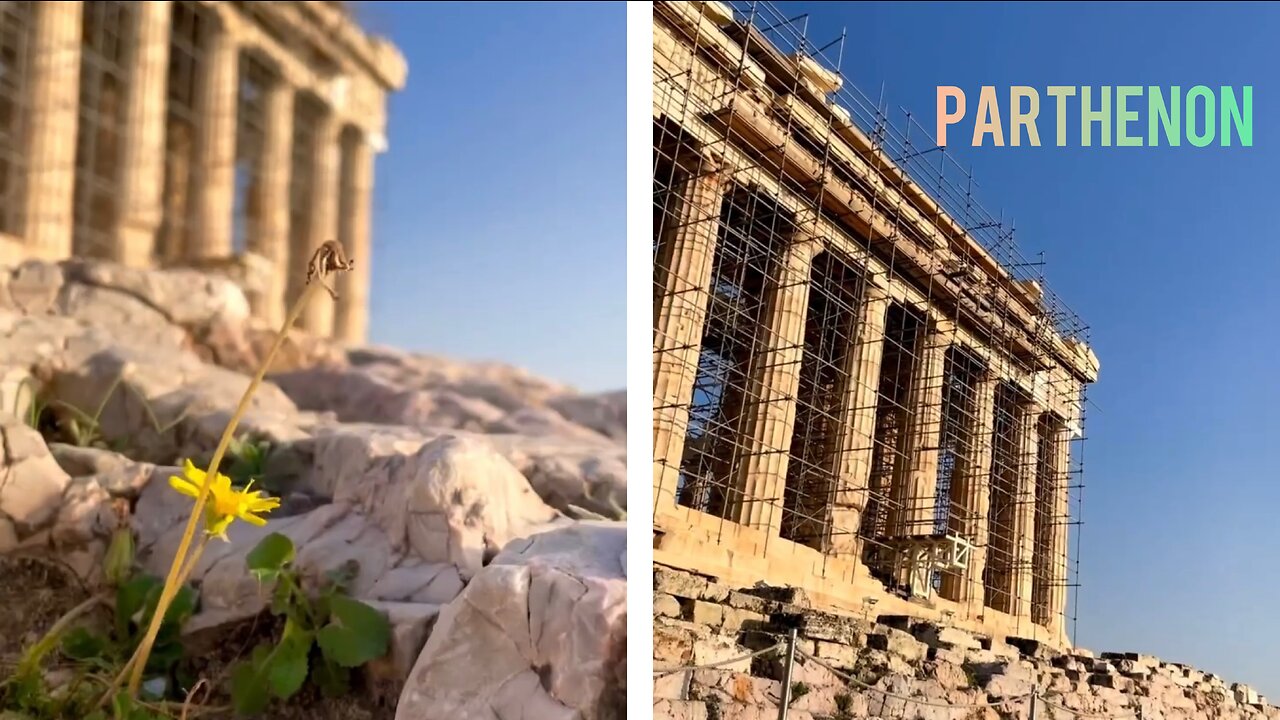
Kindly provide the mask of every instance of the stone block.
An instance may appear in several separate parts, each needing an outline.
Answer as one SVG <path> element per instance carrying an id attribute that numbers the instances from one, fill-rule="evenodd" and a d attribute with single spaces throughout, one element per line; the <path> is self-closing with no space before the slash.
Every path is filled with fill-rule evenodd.
<path id="1" fill-rule="evenodd" d="M 1010 636 L 1005 639 L 1007 643 L 1018 650 L 1023 657 L 1038 660 L 1050 661 L 1060 653 L 1050 645 L 1038 640 Z"/>
<path id="2" fill-rule="evenodd" d="M 700 599 L 712 602 L 721 603 L 725 602 L 731 589 L 728 586 L 713 582 L 708 581 L 701 594 Z"/>
<path id="3" fill-rule="evenodd" d="M 910 634 L 901 630 L 887 627 L 880 632 L 867 635 L 867 647 L 885 651 L 899 656 L 911 662 L 923 661 L 927 654 L 927 646 L 917 640 Z"/>
<path id="4" fill-rule="evenodd" d="M 677 599 L 672 595 L 665 593 L 655 592 L 653 596 L 653 614 L 657 616 L 677 618 L 681 616 L 681 608 Z"/>
<path id="5" fill-rule="evenodd" d="M 859 654 L 858 649 L 845 644 L 821 640 L 814 641 L 814 654 L 825 661 L 840 669 L 852 669 L 857 665 Z"/>
<path id="6" fill-rule="evenodd" d="M 690 628 L 680 626 L 670 622 L 662 622 L 654 625 L 653 632 L 653 658 L 656 667 L 687 665 L 693 657 L 693 646 L 699 635 Z"/>
<path id="7" fill-rule="evenodd" d="M 708 720 L 707 704 L 699 701 L 661 699 L 653 703 L 653 720 Z"/>
<path id="8" fill-rule="evenodd" d="M 654 699 L 685 700 L 686 683 L 690 673 L 683 672 L 655 677 L 653 684 Z"/>
<path id="9" fill-rule="evenodd" d="M 722 613 L 722 629 L 726 632 L 737 632 L 745 628 L 759 628 L 767 626 L 768 618 L 764 615 L 746 610 L 742 610 L 730 607 L 723 607 Z"/>
<path id="10" fill-rule="evenodd" d="M 871 630 L 871 625 L 863 619 L 821 611 L 806 611 L 795 615 L 776 613 L 772 616 L 775 622 L 797 628 L 801 636 L 813 639 L 839 643 L 855 647 L 865 646 L 867 633 Z"/>
<path id="11" fill-rule="evenodd" d="M 754 677 L 748 674 L 717 669 L 702 669 L 694 672 L 692 680 L 694 696 L 706 699 L 710 695 L 718 695 L 722 702 L 732 702 L 765 707 L 776 707 L 776 701 L 780 694 L 781 684 L 776 680 Z"/>
<path id="12" fill-rule="evenodd" d="M 807 594 L 802 588 L 794 587 L 779 587 L 764 586 L 742 590 L 746 594 L 752 595 L 771 602 L 794 605 L 804 608 L 809 608 L 812 604 Z"/>
<path id="13" fill-rule="evenodd" d="M 703 666 L 724 661 L 747 654 L 747 650 L 730 639 L 722 637 L 713 637 L 694 641 L 692 651 L 692 665 Z M 718 669 L 746 673 L 750 671 L 751 659 L 748 658 L 718 667 Z"/>
<path id="14" fill-rule="evenodd" d="M 1134 681 L 1130 678 L 1115 674 L 1095 674 L 1088 677 L 1088 684 L 1098 687 L 1114 689 L 1126 693 L 1132 692 L 1134 685 Z"/>
<path id="15" fill-rule="evenodd" d="M 681 598 L 680 602 L 682 619 L 713 628 L 719 628 L 723 623 L 724 610 L 721 605 L 702 601 Z"/>
<path id="16" fill-rule="evenodd" d="M 682 598 L 697 599 L 701 597 L 707 586 L 707 581 L 703 578 L 691 574 L 668 568 L 654 567 L 654 590 L 670 594 Z"/>
<path id="17" fill-rule="evenodd" d="M 764 599 L 738 591 L 730 591 L 727 596 L 725 601 L 729 606 L 737 609 L 746 610 L 761 614 L 767 614 L 769 611 L 769 603 Z"/>
<path id="18" fill-rule="evenodd" d="M 1243 704 L 1254 705 L 1258 704 L 1258 694 L 1256 690 L 1247 685 L 1240 683 L 1235 683 L 1230 686 L 1234 700 L 1238 703 Z"/>

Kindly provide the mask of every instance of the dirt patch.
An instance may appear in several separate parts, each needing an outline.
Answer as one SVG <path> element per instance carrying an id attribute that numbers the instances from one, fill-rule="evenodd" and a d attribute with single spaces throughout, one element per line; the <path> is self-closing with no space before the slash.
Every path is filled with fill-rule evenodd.
<path id="1" fill-rule="evenodd" d="M 61 616 L 91 596 L 70 571 L 50 562 L 32 559 L 0 557 L 0 628 L 6 628 L 0 635 L 0 676 L 4 676 L 20 656 L 23 650 L 41 638 Z"/>

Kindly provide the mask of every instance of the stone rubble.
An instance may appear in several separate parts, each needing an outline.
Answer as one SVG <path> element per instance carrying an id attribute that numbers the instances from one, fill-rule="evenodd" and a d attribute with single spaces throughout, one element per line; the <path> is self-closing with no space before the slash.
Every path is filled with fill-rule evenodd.
<path id="1" fill-rule="evenodd" d="M 472 364 L 378 348 L 344 348 L 294 329 L 237 432 L 271 442 L 263 479 L 285 499 L 263 528 L 235 522 L 226 541 L 211 541 L 191 576 L 200 591 L 200 606 L 186 628 L 191 633 L 227 626 L 262 613 L 269 594 L 245 572 L 245 554 L 268 532 L 282 532 L 298 546 L 297 568 L 311 581 L 337 569 L 354 569 L 351 594 L 386 611 L 393 627 L 391 649 L 376 671 L 404 683 L 399 718 L 466 717 L 492 717 L 497 708 L 519 709 L 525 718 L 611 718 L 625 715 L 625 527 L 620 522 L 579 522 L 566 512 L 577 506 L 603 514 L 625 512 L 625 393 L 585 395 L 498 363 Z M 139 563 L 149 573 L 164 574 L 185 524 L 190 501 L 167 486 L 184 457 L 205 462 L 275 331 L 250 320 L 243 292 L 228 280 L 190 270 L 134 270 L 103 262 L 71 261 L 0 267 L 0 552 L 53 556 L 91 583 L 100 581 L 102 555 L 112 530 L 128 520 L 137 534 Z M 69 428 L 95 415 L 99 432 L 76 439 Z"/>
<path id="2" fill-rule="evenodd" d="M 780 588 L 730 589 L 709 578 L 657 565 L 654 569 L 654 671 L 723 662 L 784 642 L 792 627 L 797 630 L 797 660 L 792 672 L 792 701 L 788 709 L 788 720 L 842 720 L 861 717 L 882 720 L 988 720 L 1026 718 L 1030 709 L 1027 697 L 1034 689 L 1052 705 L 1038 701 L 1036 718 L 1071 718 L 1077 714 L 1167 720 L 1256 720 L 1280 718 L 1280 711 L 1247 685 L 1231 684 L 1189 666 L 1135 653 L 1093 653 L 1079 648 L 1060 652 L 1029 638 L 977 636 L 956 628 L 901 616 L 859 617 L 812 609 L 798 591 Z M 774 652 L 717 667 L 654 677 L 654 718 L 658 720 L 774 720 L 781 699 L 784 659 Z"/>

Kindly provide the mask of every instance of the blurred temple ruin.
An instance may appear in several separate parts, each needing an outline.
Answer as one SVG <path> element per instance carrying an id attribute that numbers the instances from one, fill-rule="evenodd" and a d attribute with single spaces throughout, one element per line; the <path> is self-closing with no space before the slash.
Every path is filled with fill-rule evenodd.
<path id="1" fill-rule="evenodd" d="M 282 321 L 287 303 L 299 294 L 312 250 L 328 239 L 338 239 L 356 260 L 355 271 L 342 276 L 338 302 L 313 302 L 299 323 L 313 333 L 359 343 L 366 336 L 373 154 L 385 150 L 386 94 L 403 87 L 408 69 L 402 56 L 388 41 L 367 35 L 339 2 L 0 2 L 0 266 L 31 259 L 100 258 L 131 266 L 190 266 L 225 272 L 244 285 L 256 315 L 273 323 Z"/>

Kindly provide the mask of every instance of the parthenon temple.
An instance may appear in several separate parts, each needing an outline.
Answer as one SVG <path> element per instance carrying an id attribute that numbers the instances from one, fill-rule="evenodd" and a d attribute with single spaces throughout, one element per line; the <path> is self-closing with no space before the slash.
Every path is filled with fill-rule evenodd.
<path id="1" fill-rule="evenodd" d="M 0 266 L 30 259 L 98 258 L 138 267 L 236 265 L 255 315 L 273 323 L 283 322 L 286 305 L 302 291 L 307 261 L 326 240 L 338 239 L 356 261 L 354 271 L 341 276 L 337 302 L 310 302 L 299 323 L 313 333 L 358 342 L 366 338 L 374 155 L 385 150 L 386 95 L 403 87 L 408 68 L 394 45 L 364 33 L 341 2 L 206 2 L 161 0 L 150 2 L 0 2 Z"/>
<path id="2" fill-rule="evenodd" d="M 901 119 L 845 82 L 834 68 L 839 38 L 824 48 L 807 39 L 800 22 L 769 2 L 656 2 L 654 8 L 654 356 L 654 563 L 714 577 L 734 588 L 765 584 L 803 588 L 812 601 L 838 611 L 917 616 L 976 631 L 1070 645 L 1068 590 L 1077 584 L 1070 543 L 1078 536 L 1085 392 L 1100 368 L 1083 323 L 1046 288 L 1042 263 L 1019 256 L 1011 224 L 977 205 L 968 173 L 906 113 Z"/>

